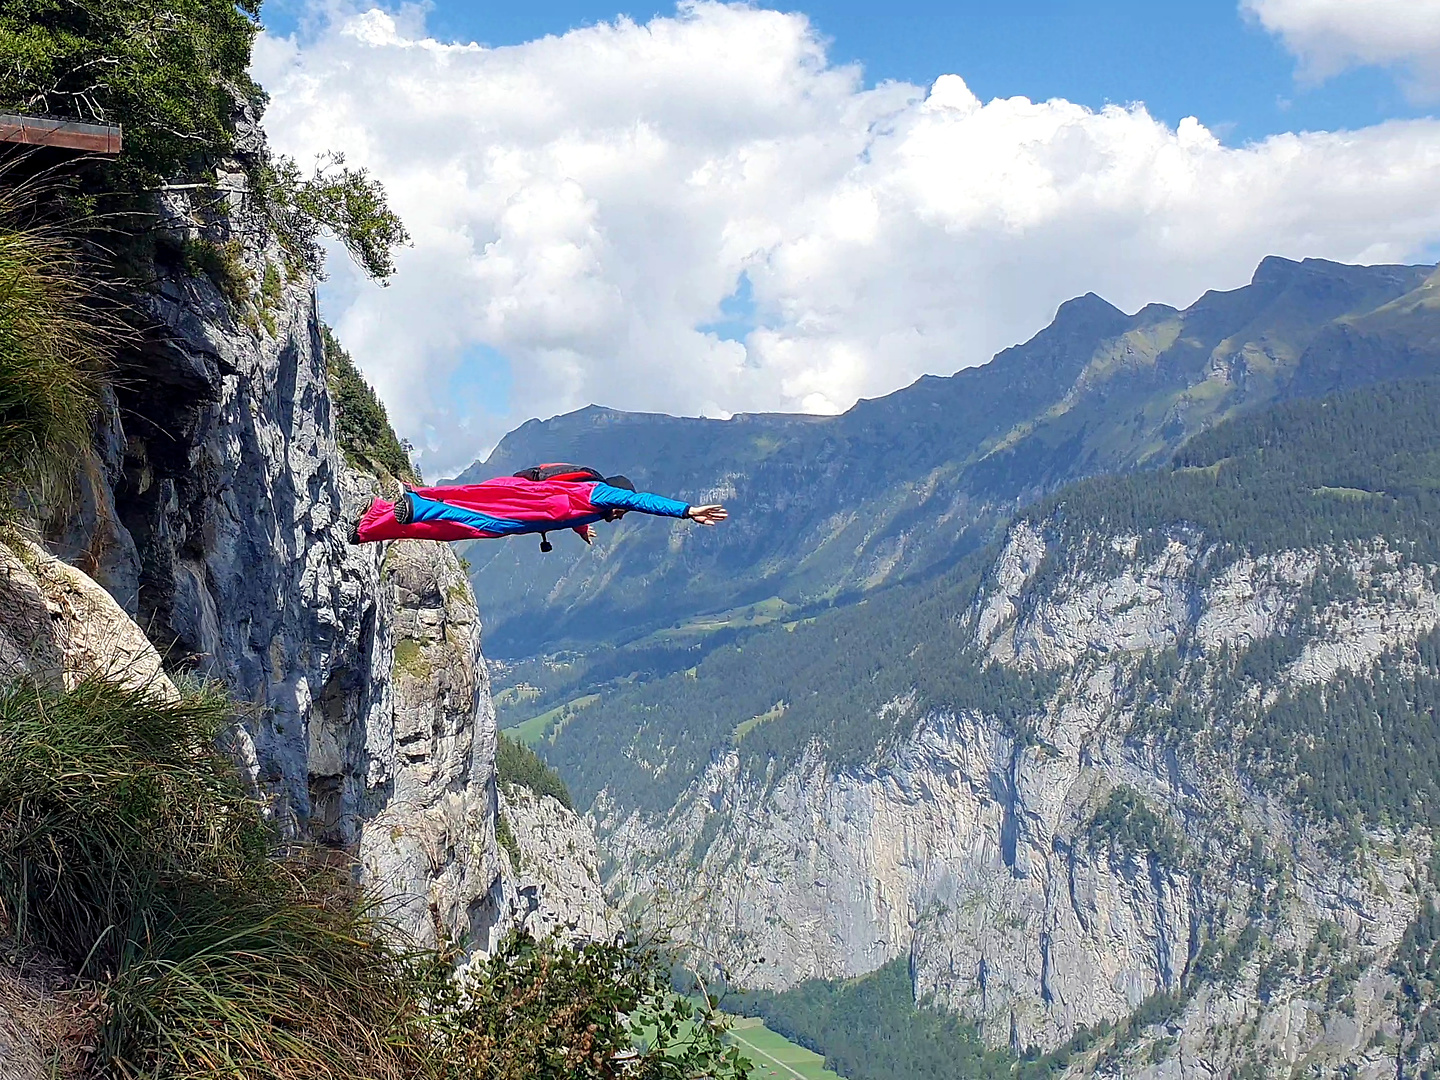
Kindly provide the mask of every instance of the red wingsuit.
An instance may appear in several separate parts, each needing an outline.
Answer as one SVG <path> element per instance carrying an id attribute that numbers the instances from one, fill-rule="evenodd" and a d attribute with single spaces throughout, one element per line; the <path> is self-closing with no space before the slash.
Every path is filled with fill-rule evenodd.
<path id="1" fill-rule="evenodd" d="M 589 524 L 610 518 L 614 511 L 632 511 L 678 518 L 687 517 L 690 505 L 647 492 L 632 491 L 601 481 L 533 480 L 508 475 L 478 484 L 409 489 L 401 497 L 408 502 L 397 519 L 395 503 L 377 498 L 357 523 L 351 538 L 354 543 L 410 538 L 446 541 L 556 531 L 567 528 L 579 531 Z"/>

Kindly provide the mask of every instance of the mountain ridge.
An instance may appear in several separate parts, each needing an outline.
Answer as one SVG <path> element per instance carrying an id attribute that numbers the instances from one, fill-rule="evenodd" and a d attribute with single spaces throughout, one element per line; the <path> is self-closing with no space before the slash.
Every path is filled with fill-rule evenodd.
<path id="1" fill-rule="evenodd" d="M 519 427 L 458 480 L 469 482 L 514 471 L 538 460 L 579 460 L 688 501 L 729 501 L 735 514 L 721 531 L 629 521 L 608 532 L 594 551 L 539 561 L 522 545 L 469 544 L 472 582 L 488 602 L 490 648 L 501 658 L 632 640 L 683 619 L 776 598 L 793 605 L 829 602 L 953 560 L 987 539 L 1007 512 L 1069 480 L 1156 463 L 1188 436 L 1229 415 L 1291 396 L 1306 396 L 1421 371 L 1440 326 L 1431 266 L 1366 266 L 1268 257 L 1241 289 L 1208 292 L 1183 311 L 1153 303 L 1129 316 L 1092 292 L 1062 304 L 1048 327 L 982 365 L 944 376 L 923 376 L 908 386 L 829 418 L 762 412 L 721 420 L 638 414 L 596 406 Z M 610 585 L 619 573 L 628 584 L 623 594 Z"/>
<path id="2" fill-rule="evenodd" d="M 1434 1060 L 1440 961 L 1431 930 L 1440 875 L 1437 853 L 1440 680 L 1440 383 L 1432 378 L 1289 402 L 1215 426 L 1156 472 L 1082 479 L 1019 513 L 1000 542 L 925 587 L 903 585 L 790 630 L 772 626 L 713 651 L 692 669 L 615 691 L 557 733 L 549 754 L 599 825 L 610 887 L 622 899 L 669 898 L 658 920 L 676 919 L 754 987 L 785 987 L 810 978 L 855 978 L 903 956 L 916 1001 L 931 1001 L 974 1022 L 988 1045 L 1053 1052 L 1054 1075 L 1174 1077 L 1176 1068 L 1237 1076 L 1315 1064 L 1319 1075 L 1420 1075 Z"/>

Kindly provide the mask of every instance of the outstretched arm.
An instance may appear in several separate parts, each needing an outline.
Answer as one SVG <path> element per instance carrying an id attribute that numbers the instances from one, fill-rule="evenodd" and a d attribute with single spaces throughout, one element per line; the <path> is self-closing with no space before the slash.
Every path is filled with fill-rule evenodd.
<path id="1" fill-rule="evenodd" d="M 681 518 L 687 517 L 691 508 L 688 504 L 648 492 L 635 492 L 600 482 L 595 484 L 590 495 L 591 504 L 598 510 L 615 510 L 634 511 L 654 515 Z"/>

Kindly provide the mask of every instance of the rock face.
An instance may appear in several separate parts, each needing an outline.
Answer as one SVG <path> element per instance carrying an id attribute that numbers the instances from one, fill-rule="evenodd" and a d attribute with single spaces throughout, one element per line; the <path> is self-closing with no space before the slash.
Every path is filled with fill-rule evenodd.
<path id="1" fill-rule="evenodd" d="M 110 678 L 137 689 L 149 689 L 168 697 L 177 694 L 153 645 L 106 591 L 85 574 L 52 556 L 37 544 L 17 534 L 0 541 L 0 683 L 27 676 L 46 684 L 69 689 L 85 678 Z"/>
<path id="2" fill-rule="evenodd" d="M 601 886 L 596 839 L 589 825 L 554 798 L 514 785 L 501 785 L 500 814 L 510 835 L 501 847 L 512 921 L 538 938 L 557 932 L 567 938 L 597 940 L 613 936 L 620 930 L 620 920 L 609 905 Z"/>
<path id="3" fill-rule="evenodd" d="M 243 161 L 264 156 L 263 138 L 252 116 L 240 117 L 237 159 L 220 167 L 216 187 L 230 195 L 216 210 L 210 193 L 173 192 L 164 195 L 154 290 L 143 294 L 145 333 L 123 356 L 116 394 L 107 404 L 94 454 L 77 479 L 73 513 L 51 515 L 46 534 L 51 549 L 102 584 L 174 667 L 219 680 L 245 705 L 241 763 L 286 832 L 358 854 L 363 882 L 386 897 L 406 933 L 423 944 L 442 938 L 467 948 L 486 949 L 506 911 L 494 838 L 494 730 L 475 602 L 456 557 L 444 546 L 348 546 L 348 524 L 376 490 L 377 479 L 349 467 L 335 441 L 333 412 L 312 282 L 287 272 L 288 261 L 246 199 Z M 11 590 L 30 587 L 15 573 Z M 197 270 L 194 250 L 209 253 Z"/>
<path id="4" fill-rule="evenodd" d="M 1050 674 L 1055 687 L 1032 726 L 1021 732 L 979 711 L 919 715 L 904 742 L 863 768 L 836 769 L 817 746 L 781 775 L 747 775 L 735 754 L 718 759 L 669 814 L 618 813 L 602 798 L 593 811 L 614 867 L 606 883 L 619 898 L 673 897 L 659 917 L 687 926 L 700 944 L 748 983 L 779 988 L 807 978 L 859 975 L 908 952 L 915 992 L 974 1019 L 990 1044 L 1051 1049 L 1082 1029 L 1105 1031 L 1144 1004 L 1164 1022 L 1110 1036 L 1073 1068 L 1133 1076 L 1226 1075 L 1268 1062 L 1374 1077 L 1396 1075 L 1396 1048 L 1415 1039 L 1394 999 L 1396 947 L 1435 893 L 1432 838 L 1422 828 L 1377 830 L 1347 854 L 1283 799 L 1256 789 L 1231 752 L 1203 731 L 1180 746 L 1146 735 L 1142 664 L 1172 656 L 1197 708 L 1216 707 L 1220 661 L 1258 642 L 1288 641 L 1290 658 L 1256 701 L 1368 670 L 1380 656 L 1403 656 L 1440 623 L 1437 567 L 1416 564 L 1383 543 L 1280 553 L 1215 567 L 1204 541 L 1180 528 L 1147 548 L 1134 536 L 1092 536 L 1060 553 L 1043 527 L 1017 523 L 965 620 L 976 650 L 1003 667 Z M 1300 614 L 1322 572 L 1354 582 L 1347 593 Z"/>
<path id="5" fill-rule="evenodd" d="M 457 558 L 444 546 L 406 540 L 389 546 L 382 569 L 382 590 L 391 591 L 390 647 L 375 654 L 388 657 L 389 685 L 368 715 L 362 749 L 369 770 L 353 795 L 345 792 L 355 754 L 342 749 L 346 738 L 359 732 L 342 724 L 328 730 L 323 743 L 337 788 L 329 799 L 342 817 L 352 806 L 379 808 L 372 818 L 339 826 L 342 836 L 359 832 L 359 851 L 366 878 L 386 901 L 390 918 L 420 944 L 465 943 L 487 952 L 510 922 L 496 850 L 495 723 L 480 645 L 479 622 L 472 593 Z M 312 733 L 311 769 L 315 769 L 317 741 Z"/>

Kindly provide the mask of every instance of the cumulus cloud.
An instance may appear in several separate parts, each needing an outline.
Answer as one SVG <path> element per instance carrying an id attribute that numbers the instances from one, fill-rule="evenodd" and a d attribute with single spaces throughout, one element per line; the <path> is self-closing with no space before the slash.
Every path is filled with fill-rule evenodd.
<path id="1" fill-rule="evenodd" d="M 1288 49 L 1301 59 L 1303 77 L 1317 82 L 1356 65 L 1401 65 L 1408 68 L 1410 89 L 1419 97 L 1440 96 L 1440 3 L 1435 0 L 1243 0 L 1242 7 L 1267 29 L 1281 37 Z"/>
<path id="2" fill-rule="evenodd" d="M 1139 107 L 1092 110 L 1065 101 L 977 100 L 957 74 L 923 87 L 891 82 L 867 90 L 857 68 L 833 66 L 804 16 L 715 3 L 683 3 L 673 17 L 598 25 L 503 49 L 441 42 L 427 36 L 421 10 L 339 12 L 304 39 L 262 37 L 254 71 L 273 96 L 266 123 L 275 147 L 302 158 L 335 147 L 383 180 L 415 240 L 389 290 L 364 285 L 336 258 L 326 312 L 436 476 L 465 465 L 515 423 L 590 403 L 711 416 L 758 410 L 836 411 L 917 378 L 975 364 L 1042 327 L 1062 300 L 1092 290 L 1131 310 L 1153 300 L 1185 305 L 1206 288 L 1240 286 L 1264 254 L 1374 262 L 1416 258 L 1439 237 L 1440 122 L 1395 122 L 1356 132 L 1289 134 L 1229 149 L 1193 118 L 1171 129 Z"/>

